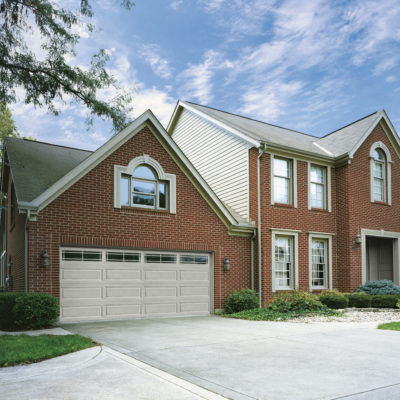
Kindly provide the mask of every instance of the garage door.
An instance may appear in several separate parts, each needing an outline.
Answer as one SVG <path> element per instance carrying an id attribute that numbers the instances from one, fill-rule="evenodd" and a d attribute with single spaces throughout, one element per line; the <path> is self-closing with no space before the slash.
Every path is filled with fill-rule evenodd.
<path id="1" fill-rule="evenodd" d="M 60 252 L 60 320 L 65 322 L 69 321 L 122 319 L 159 316 L 200 315 L 209 314 L 211 307 L 211 255 L 203 253 L 146 251 L 123 251 L 112 249 L 90 249 L 62 248 Z"/>

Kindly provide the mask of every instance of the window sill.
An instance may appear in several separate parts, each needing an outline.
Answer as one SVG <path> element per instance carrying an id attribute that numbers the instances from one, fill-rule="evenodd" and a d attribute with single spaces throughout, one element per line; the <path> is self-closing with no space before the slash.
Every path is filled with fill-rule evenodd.
<path id="1" fill-rule="evenodd" d="M 170 210 L 166 209 L 158 209 L 141 207 L 121 206 L 121 208 L 120 209 L 124 211 L 131 212 L 136 213 L 134 212 L 142 213 L 146 213 L 150 212 L 152 213 L 169 215 L 170 214 Z"/>
<path id="2" fill-rule="evenodd" d="M 315 208 L 314 207 L 309 210 L 311 211 L 326 213 L 330 213 L 331 212 L 327 209 L 317 208 Z"/>
<path id="3" fill-rule="evenodd" d="M 285 208 L 289 208 L 294 209 L 294 205 L 293 204 L 279 203 L 273 203 L 272 206 L 282 207 Z"/>
<path id="4" fill-rule="evenodd" d="M 373 204 L 385 206 L 390 206 L 389 203 L 385 202 L 377 201 L 372 201 L 371 203 Z"/>

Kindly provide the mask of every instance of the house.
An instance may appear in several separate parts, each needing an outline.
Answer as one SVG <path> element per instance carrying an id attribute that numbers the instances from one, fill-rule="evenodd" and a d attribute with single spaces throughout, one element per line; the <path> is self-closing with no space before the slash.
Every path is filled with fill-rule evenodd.
<path id="1" fill-rule="evenodd" d="M 2 180 L 3 204 L 1 218 L 2 247 L 0 285 L 12 275 L 13 290 L 43 291 L 60 298 L 60 320 L 65 321 L 122 319 L 139 317 L 207 314 L 223 307 L 228 294 L 243 287 L 255 287 L 260 293 L 264 305 L 274 292 L 298 288 L 318 292 L 333 287 L 347 291 L 353 290 L 366 280 L 389 278 L 399 283 L 400 192 L 399 138 L 384 111 L 372 114 L 324 137 L 318 138 L 192 103 L 179 101 L 166 131 L 149 110 L 94 152 L 15 138 L 5 138 Z"/>
<path id="2" fill-rule="evenodd" d="M 189 102 L 178 101 L 167 131 L 223 203 L 249 223 L 254 221 L 258 228 L 256 263 L 251 284 L 257 288 L 265 303 L 275 291 L 297 289 L 318 291 L 335 288 L 345 291 L 353 291 L 361 284 L 369 280 L 388 279 L 400 284 L 400 146 L 400 140 L 385 111 L 376 112 L 320 138 Z"/>

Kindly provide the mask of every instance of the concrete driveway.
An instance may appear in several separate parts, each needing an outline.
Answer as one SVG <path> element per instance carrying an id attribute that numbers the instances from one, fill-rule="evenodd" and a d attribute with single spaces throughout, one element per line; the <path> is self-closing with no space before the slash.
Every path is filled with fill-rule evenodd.
<path id="1" fill-rule="evenodd" d="M 92 338 L 108 346 L 171 374 L 231 399 L 306 400 L 320 399 L 375 400 L 400 399 L 400 332 L 376 330 L 377 323 L 302 323 L 242 321 L 210 316 L 203 317 L 139 320 L 65 325 L 66 329 Z"/>

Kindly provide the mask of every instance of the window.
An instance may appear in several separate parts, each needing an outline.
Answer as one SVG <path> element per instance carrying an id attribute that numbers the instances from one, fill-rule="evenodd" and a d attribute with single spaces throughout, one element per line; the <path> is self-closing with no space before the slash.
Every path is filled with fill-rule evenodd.
<path id="1" fill-rule="evenodd" d="M 326 288 L 327 266 L 327 239 L 321 239 L 313 238 L 311 248 L 311 285 L 314 288 Z"/>
<path id="2" fill-rule="evenodd" d="M 175 264 L 177 261 L 177 256 L 174 254 L 145 254 L 145 262 L 148 263 L 162 263 Z"/>
<path id="3" fill-rule="evenodd" d="M 275 236 L 275 289 L 288 289 L 292 288 L 293 266 L 293 240 L 291 237 L 283 236 Z"/>
<path id="4" fill-rule="evenodd" d="M 386 183 L 385 185 L 386 175 L 386 162 L 384 152 L 380 149 L 375 149 L 373 152 L 373 200 L 376 201 L 385 202 Z"/>
<path id="5" fill-rule="evenodd" d="M 173 174 L 165 173 L 160 164 L 154 159 L 147 155 L 143 155 L 132 159 L 127 166 L 114 165 L 114 208 L 120 208 L 124 206 L 166 210 L 167 208 L 171 214 L 176 214 L 176 176 Z"/>
<path id="6" fill-rule="evenodd" d="M 125 175 L 121 176 L 121 204 L 124 205 L 150 208 L 161 209 L 167 209 L 167 183 L 160 181 L 153 170 L 149 166 L 143 165 L 139 165 L 135 170 L 131 177 Z"/>
<path id="7" fill-rule="evenodd" d="M 208 256 L 206 255 L 181 255 L 180 258 L 180 263 L 183 264 L 207 264 L 208 262 Z"/>
<path id="8" fill-rule="evenodd" d="M 100 251 L 94 251 L 72 250 L 63 250 L 62 253 L 62 259 L 65 261 L 101 261 L 102 259 L 102 252 Z"/>
<path id="9" fill-rule="evenodd" d="M 111 252 L 107 251 L 106 256 L 107 262 L 140 262 L 140 253 L 121 252 L 113 251 Z"/>
<path id="10" fill-rule="evenodd" d="M 292 163 L 290 160 L 279 158 L 273 157 L 273 203 L 292 204 Z"/>
<path id="11" fill-rule="evenodd" d="M 327 199 L 326 190 L 326 168 L 321 166 L 311 165 L 310 168 L 310 194 L 311 208 L 315 208 L 324 209 L 326 208 L 326 197 Z"/>

